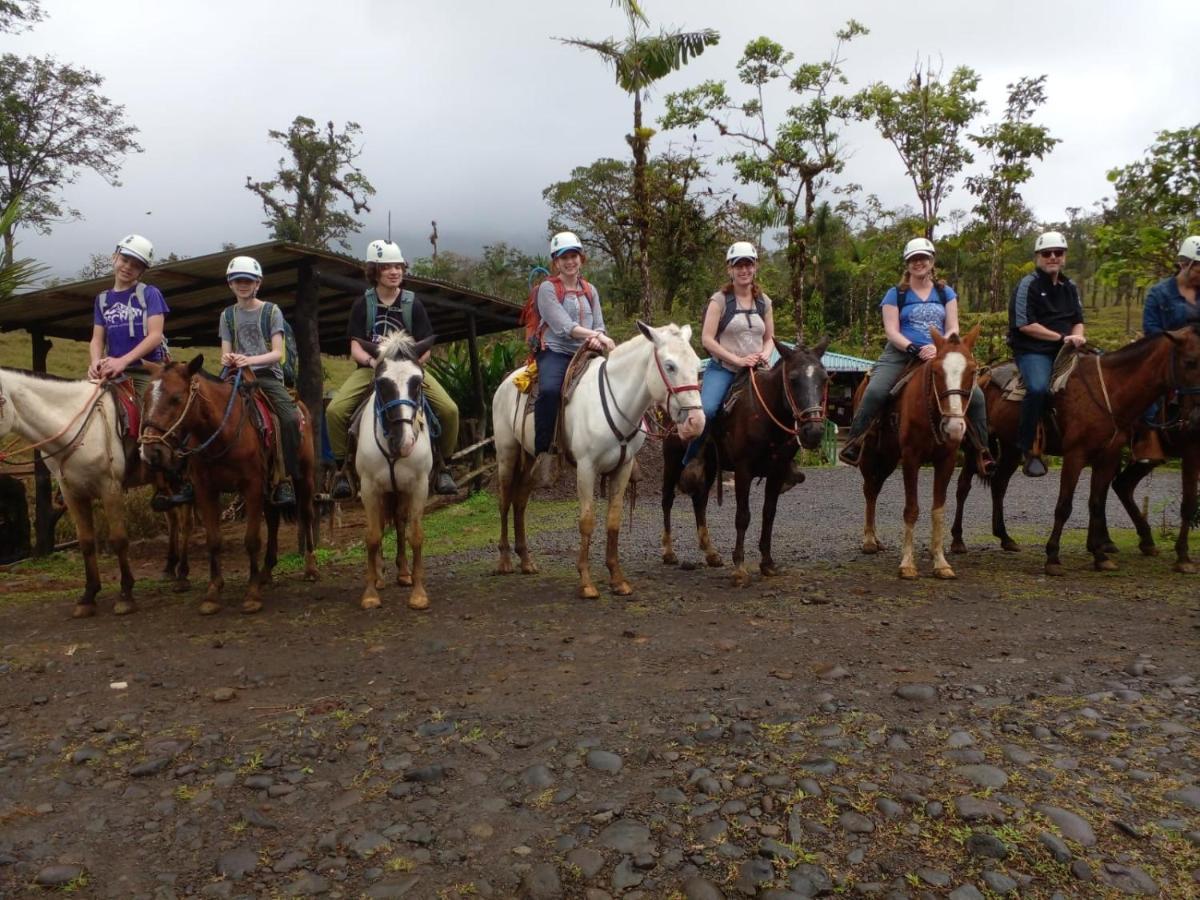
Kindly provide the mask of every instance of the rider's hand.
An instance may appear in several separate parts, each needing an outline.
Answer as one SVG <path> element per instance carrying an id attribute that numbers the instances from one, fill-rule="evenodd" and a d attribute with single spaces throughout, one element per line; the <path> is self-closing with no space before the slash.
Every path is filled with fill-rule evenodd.
<path id="1" fill-rule="evenodd" d="M 923 361 L 927 361 L 936 357 L 937 353 L 936 347 L 932 344 L 927 344 L 919 348 L 918 354 L 918 358 Z"/>
<path id="2" fill-rule="evenodd" d="M 103 379 L 102 371 L 102 367 L 105 360 L 101 359 L 90 364 L 87 374 L 87 378 L 94 381 Z"/>
<path id="3" fill-rule="evenodd" d="M 247 357 L 243 354 L 234 352 L 230 352 L 222 355 L 221 361 L 223 366 L 230 368 L 241 368 L 247 365 Z"/>
<path id="4" fill-rule="evenodd" d="M 100 371 L 102 376 L 108 379 L 113 379 L 121 376 L 127 364 L 120 358 L 107 357 L 101 362 Z"/>
<path id="5" fill-rule="evenodd" d="M 1086 339 L 1083 335 L 1069 334 L 1063 337 L 1064 344 L 1071 344 L 1078 348 L 1080 348 L 1086 344 Z"/>

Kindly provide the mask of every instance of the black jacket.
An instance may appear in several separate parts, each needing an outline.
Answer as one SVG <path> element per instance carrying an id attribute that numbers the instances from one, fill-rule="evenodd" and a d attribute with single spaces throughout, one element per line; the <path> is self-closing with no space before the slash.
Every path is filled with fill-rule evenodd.
<path id="1" fill-rule="evenodd" d="M 1014 351 L 1020 353 L 1039 353 L 1052 355 L 1058 352 L 1061 342 L 1035 338 L 1020 331 L 1020 326 L 1037 323 L 1064 336 L 1071 333 L 1073 326 L 1084 322 L 1082 304 L 1077 287 L 1070 279 L 1060 274 L 1057 284 L 1040 268 L 1023 277 L 1013 292 L 1009 305 L 1009 327 L 1008 340 Z"/>

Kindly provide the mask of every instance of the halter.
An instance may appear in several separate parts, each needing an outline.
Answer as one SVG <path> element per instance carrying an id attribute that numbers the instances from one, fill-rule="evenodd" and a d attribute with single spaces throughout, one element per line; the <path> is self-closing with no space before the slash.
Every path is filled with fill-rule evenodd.
<path id="1" fill-rule="evenodd" d="M 756 376 L 755 367 L 750 367 L 750 381 L 760 405 L 774 424 L 787 434 L 794 437 L 800 442 L 800 431 L 804 425 L 824 422 L 828 391 L 828 379 L 825 384 L 821 404 L 800 410 L 793 396 L 787 374 L 787 364 L 784 360 L 781 364 L 781 374 L 783 382 L 783 392 L 793 417 L 794 427 L 789 427 L 777 419 L 762 395 Z"/>
<path id="2" fill-rule="evenodd" d="M 395 474 L 395 465 L 398 459 L 392 456 L 380 440 L 380 430 L 387 434 L 389 425 L 396 424 L 401 425 L 401 435 L 405 425 L 413 429 L 415 436 L 418 432 L 417 427 L 421 407 L 418 402 L 403 396 L 381 404 L 377 378 L 375 382 L 374 395 L 375 420 L 378 427 L 373 429 L 373 434 L 377 448 L 388 464 L 388 470 L 393 494 L 399 495 Z M 385 416 L 391 409 L 411 407 L 414 413 L 408 418 L 401 416 L 395 420 L 390 420 Z"/>
<path id="3" fill-rule="evenodd" d="M 659 374 L 668 393 L 665 404 L 667 414 L 670 419 L 670 403 L 673 396 L 680 393 L 691 391 L 699 392 L 700 388 L 699 383 L 680 385 L 673 385 L 669 379 L 660 358 L 657 345 L 653 349 L 653 355 Z M 677 399 L 676 404 L 681 412 L 689 412 L 703 407 L 700 405 L 684 406 Z"/>
<path id="4" fill-rule="evenodd" d="M 942 392 L 937 391 L 934 381 L 934 375 L 933 366 L 927 364 L 926 393 L 933 401 L 930 407 L 930 418 L 931 428 L 936 444 L 944 443 L 940 429 L 937 427 L 938 419 L 957 419 L 965 421 L 968 408 L 975 381 L 973 376 L 971 388 L 949 388 Z M 962 413 L 947 412 L 942 402 L 954 396 L 962 397 Z"/>
<path id="5" fill-rule="evenodd" d="M 99 395 L 104 383 L 98 382 L 85 404 L 58 432 L 40 441 L 21 447 L 14 444 L 0 452 L 0 464 L 18 465 L 8 460 L 10 456 L 36 450 L 62 437 L 78 419 L 86 413 L 83 421 L 75 433 L 63 446 L 52 452 L 42 454 L 42 459 L 53 458 L 76 446 L 89 426 L 92 417 L 100 406 Z M 0 411 L 9 402 L 2 392 L 0 392 Z"/>
<path id="6" fill-rule="evenodd" d="M 161 426 L 148 421 L 143 424 L 142 433 L 137 440 L 139 444 L 161 443 L 178 456 L 184 458 L 202 452 L 220 435 L 229 419 L 242 377 L 242 369 L 238 368 L 232 385 L 230 395 L 222 418 L 215 431 L 204 442 L 193 448 L 188 448 L 167 440 L 184 421 L 193 402 L 199 394 L 200 385 L 197 374 L 190 378 L 188 397 L 183 409 L 173 424 L 164 430 Z M 228 442 L 226 448 L 215 459 L 226 454 L 235 442 L 247 417 L 245 413 L 240 419 L 233 441 Z M 146 434 L 148 428 L 156 429 L 160 434 Z"/>

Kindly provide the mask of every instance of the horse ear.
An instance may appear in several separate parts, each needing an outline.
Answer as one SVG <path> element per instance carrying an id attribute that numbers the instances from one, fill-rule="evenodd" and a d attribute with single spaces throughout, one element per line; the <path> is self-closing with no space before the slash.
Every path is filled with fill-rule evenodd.
<path id="1" fill-rule="evenodd" d="M 825 335 L 810 351 L 819 358 L 824 355 L 832 339 L 830 335 Z"/>
<path id="2" fill-rule="evenodd" d="M 639 319 L 636 323 L 639 330 L 643 336 L 657 346 L 660 342 L 655 332 L 654 328 L 643 321 Z"/>
<path id="3" fill-rule="evenodd" d="M 789 356 L 794 352 L 794 348 L 790 348 L 777 337 L 772 338 L 776 350 L 780 356 L 785 358 Z"/>
<path id="4" fill-rule="evenodd" d="M 356 337 L 351 338 L 374 359 L 378 359 L 379 353 L 379 344 Z"/>
<path id="5" fill-rule="evenodd" d="M 147 360 L 142 362 L 143 367 L 149 372 L 152 378 L 159 376 L 165 367 L 164 365 Z"/>
<path id="6" fill-rule="evenodd" d="M 681 336 L 686 343 L 690 343 L 692 332 L 691 324 L 685 324 L 680 327 Z"/>
<path id="7" fill-rule="evenodd" d="M 981 323 L 977 322 L 975 326 L 961 339 L 968 349 L 972 351 L 981 332 Z"/>
<path id="8" fill-rule="evenodd" d="M 204 361 L 203 354 L 199 354 L 191 359 L 187 365 L 187 371 L 189 378 L 195 375 L 202 370 Z"/>
<path id="9" fill-rule="evenodd" d="M 436 342 L 436 335 L 431 335 L 413 344 L 414 360 L 419 360 Z"/>
<path id="10" fill-rule="evenodd" d="M 936 326 L 930 326 L 930 335 L 933 343 L 939 354 L 941 353 L 942 349 L 946 342 L 946 338 L 942 334 Z"/>

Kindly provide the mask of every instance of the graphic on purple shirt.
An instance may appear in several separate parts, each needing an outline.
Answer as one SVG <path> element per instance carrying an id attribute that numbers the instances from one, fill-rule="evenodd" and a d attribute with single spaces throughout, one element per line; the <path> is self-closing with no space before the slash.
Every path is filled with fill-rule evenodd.
<path id="1" fill-rule="evenodd" d="M 124 356 L 145 338 L 146 320 L 153 315 L 167 315 L 169 310 L 161 291 L 152 285 L 143 285 L 145 311 L 135 296 L 136 288 L 121 291 L 109 290 L 98 295 L 94 303 L 94 324 L 105 328 L 107 355 L 111 357 Z M 166 357 L 162 344 L 141 358 L 146 361 L 161 362 Z"/>

